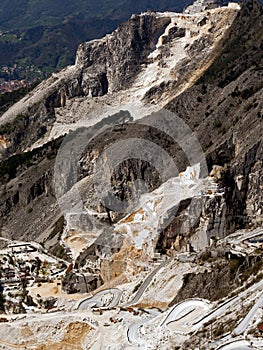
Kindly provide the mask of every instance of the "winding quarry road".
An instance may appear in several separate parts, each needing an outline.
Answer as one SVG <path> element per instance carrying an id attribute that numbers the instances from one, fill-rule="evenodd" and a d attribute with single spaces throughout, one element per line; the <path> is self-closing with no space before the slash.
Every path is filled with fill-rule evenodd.
<path id="1" fill-rule="evenodd" d="M 246 316 L 233 331 L 233 335 L 239 335 L 243 333 L 247 328 L 250 322 L 254 317 L 259 308 L 263 305 L 263 294 L 262 294 L 254 305 Z"/>
<path id="2" fill-rule="evenodd" d="M 263 283 L 263 279 L 261 281 L 255 284 L 237 296 L 228 300 L 213 310 L 209 311 L 211 308 L 208 301 L 200 299 L 192 299 L 186 300 L 174 306 L 156 327 L 161 327 L 166 326 L 172 331 L 177 333 L 186 334 L 198 329 L 205 323 L 219 317 L 229 309 L 233 303 L 237 302 L 249 292 L 255 292 L 262 291 Z M 155 317 L 132 325 L 128 328 L 127 335 L 128 341 L 133 344 L 141 344 L 143 340 L 140 333 L 140 328 L 146 323 L 154 323 L 156 319 Z M 260 297 L 247 315 L 240 323 L 233 332 L 233 335 L 238 335 L 243 333 L 246 329 L 258 310 L 263 304 L 263 294 Z M 243 340 L 230 342 L 218 348 L 218 350 L 249 350 L 253 349 L 247 341 Z"/>
<path id="3" fill-rule="evenodd" d="M 129 326 L 127 332 L 127 338 L 130 344 L 142 345 L 145 341 L 143 335 L 145 331 L 144 325 L 157 322 L 156 327 L 160 328 L 160 333 L 165 326 L 175 333 L 187 334 L 198 329 L 205 323 L 219 317 L 224 313 L 235 303 L 243 297 L 249 292 L 257 293 L 262 291 L 263 284 L 263 280 L 259 281 L 245 291 L 221 304 L 216 308 L 211 311 L 211 305 L 209 301 L 201 299 L 189 299 L 181 302 L 170 309 L 165 315 L 161 322 L 157 320 L 159 316 L 146 319 Z M 82 310 L 89 309 L 93 307 L 98 307 L 110 309 L 118 306 L 122 295 L 122 291 L 116 288 L 101 291 L 89 298 L 83 300 L 79 302 L 77 309 Z M 150 273 L 139 288 L 135 296 L 129 301 L 121 306 L 125 307 L 134 305 L 138 302 L 156 274 L 174 258 L 170 258 L 163 262 L 152 271 Z M 257 311 L 263 304 L 263 294 L 261 294 L 257 301 L 246 316 L 233 331 L 232 335 L 241 335 L 247 328 L 250 322 L 254 317 Z M 247 341 L 243 340 L 234 341 L 230 341 L 226 344 L 219 347 L 218 350 L 249 350 L 253 349 Z"/>
<path id="4" fill-rule="evenodd" d="M 221 346 L 216 349 L 217 350 L 253 350 L 254 348 L 250 346 L 250 345 L 247 341 L 243 340 L 239 340 L 231 342 L 230 342 L 227 344 Z"/>
<path id="5" fill-rule="evenodd" d="M 101 307 L 112 308 L 116 307 L 119 303 L 122 293 L 122 291 L 116 288 L 111 288 L 113 289 L 109 289 L 101 291 L 97 293 L 93 296 L 83 300 L 79 303 L 77 309 L 81 310 L 86 309 L 88 309 L 92 307 Z"/>
<path id="6" fill-rule="evenodd" d="M 131 301 L 128 301 L 125 305 L 121 305 L 126 307 L 128 306 L 135 305 L 139 301 L 142 296 L 144 292 L 151 282 L 153 278 L 161 268 L 162 268 L 170 262 L 173 258 L 173 257 L 166 260 L 156 267 L 146 278 L 142 284 L 139 288 L 136 294 Z"/>
<path id="7" fill-rule="evenodd" d="M 127 334 L 127 336 L 129 343 L 139 345 L 144 343 L 143 339 L 140 338 L 139 332 L 141 327 L 152 321 L 152 319 L 147 319 L 143 321 L 141 321 L 138 323 L 136 323 L 128 327 Z"/>
<path id="8" fill-rule="evenodd" d="M 121 296 L 123 292 L 122 290 L 116 288 L 112 288 L 101 291 L 97 293 L 93 296 L 85 299 L 79 302 L 77 309 L 86 309 L 94 307 L 100 307 L 113 308 L 118 306 L 120 301 Z M 152 280 L 159 270 L 169 263 L 173 258 L 169 258 L 156 267 L 146 278 L 131 301 L 130 301 L 120 306 L 127 307 L 136 304 L 142 296 L 144 292 Z"/>
<path id="9" fill-rule="evenodd" d="M 204 313 L 209 311 L 210 307 L 209 302 L 205 300 L 195 299 L 190 299 L 182 302 L 174 306 L 162 322 L 161 322 L 160 326 L 168 326 L 175 331 L 182 333 L 188 333 L 190 328 L 198 322 L 195 322 L 201 318 Z"/>
<path id="10" fill-rule="evenodd" d="M 155 326 L 160 328 L 160 333 L 162 327 L 167 325 L 170 329 L 178 333 L 187 333 L 191 332 L 194 322 L 198 320 L 203 316 L 204 312 L 206 312 L 210 309 L 208 301 L 197 299 L 189 299 L 178 304 L 174 306 L 164 318 L 159 325 Z M 128 341 L 132 344 L 136 344 L 138 345 L 143 343 L 143 340 L 140 336 L 140 328 L 144 325 L 148 323 L 152 323 L 156 318 L 151 318 L 132 325 L 128 328 L 127 335 Z"/>

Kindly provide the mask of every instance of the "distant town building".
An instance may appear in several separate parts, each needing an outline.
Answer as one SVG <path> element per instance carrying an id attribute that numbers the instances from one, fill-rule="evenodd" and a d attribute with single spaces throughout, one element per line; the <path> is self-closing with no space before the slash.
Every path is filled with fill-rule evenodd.
<path id="1" fill-rule="evenodd" d="M 29 83 L 24 80 L 10 80 L 8 81 L 4 81 L 0 82 L 0 94 L 6 93 L 7 92 L 11 92 L 15 90 L 17 90 L 23 87 L 26 87 L 30 85 L 30 83 Z"/>

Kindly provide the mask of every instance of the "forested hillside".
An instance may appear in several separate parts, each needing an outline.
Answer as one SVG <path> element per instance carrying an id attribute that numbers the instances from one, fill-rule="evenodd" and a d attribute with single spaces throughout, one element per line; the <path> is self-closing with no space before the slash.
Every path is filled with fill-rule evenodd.
<path id="1" fill-rule="evenodd" d="M 129 18 L 131 14 L 140 12 L 148 9 L 181 11 L 188 4 L 188 0 L 165 0 L 161 1 L 153 0 L 134 1 L 128 0 L 107 1 L 99 0 L 24 0 L 2 0 L 0 4 L 0 67 L 6 65 L 10 67 L 16 64 L 23 69 L 16 69 L 10 76 L 10 72 L 0 71 L 0 78 L 23 78 L 31 75 L 39 75 L 44 76 L 45 72 L 50 72 L 63 67 L 74 62 L 75 52 L 79 43 L 103 36 L 111 32 L 123 21 Z M 34 66 L 34 74 L 29 66 Z"/>

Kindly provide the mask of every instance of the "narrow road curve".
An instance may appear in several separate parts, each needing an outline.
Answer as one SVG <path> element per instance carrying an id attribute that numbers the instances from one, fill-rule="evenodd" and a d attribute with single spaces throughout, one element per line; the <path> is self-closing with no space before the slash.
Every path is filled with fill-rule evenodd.
<path id="1" fill-rule="evenodd" d="M 94 295 L 94 296 L 87 298 L 83 300 L 78 304 L 77 309 L 86 309 L 90 307 L 101 307 L 112 308 L 116 307 L 119 303 L 122 293 L 123 292 L 119 289 L 115 288 L 110 288 L 112 289 L 107 289 L 99 292 Z M 102 300 L 110 294 L 112 294 L 112 298 L 107 304 L 107 300 Z"/>
<path id="2" fill-rule="evenodd" d="M 83 309 L 91 307 L 101 307 L 114 308 L 118 306 L 121 298 L 122 293 L 121 289 L 114 288 L 110 289 L 107 289 L 99 292 L 93 296 L 80 301 L 76 309 Z M 163 262 L 159 265 L 149 274 L 140 287 L 137 292 L 133 299 L 127 303 L 120 305 L 123 307 L 127 307 L 133 305 L 137 303 L 148 286 L 151 282 L 153 278 L 157 273 L 160 269 L 170 262 L 174 258 L 172 257 Z M 103 297 L 110 293 L 113 294 L 113 299 L 106 305 L 102 302 Z"/>
<path id="3" fill-rule="evenodd" d="M 258 290 L 262 291 L 263 285 L 263 280 L 261 280 L 250 287 L 246 290 L 240 293 L 236 296 L 230 299 L 229 299 L 215 309 L 210 312 L 210 313 L 206 315 L 196 323 L 194 323 L 194 325 L 198 325 L 199 324 L 200 326 L 205 323 L 216 317 L 218 317 L 231 306 L 232 303 L 237 301 L 241 299 L 249 292 L 254 292 Z M 263 294 L 256 304 L 242 322 L 245 321 L 243 325 L 240 324 L 233 332 L 235 331 L 235 330 L 240 331 L 241 327 L 242 326 L 243 328 L 244 324 L 247 324 L 248 317 L 250 318 L 252 314 L 254 315 L 255 310 L 258 309 L 259 305 L 263 304 Z"/>
<path id="4" fill-rule="evenodd" d="M 204 309 L 204 311 L 209 309 L 209 304 L 206 300 L 196 299 L 189 299 L 181 302 L 172 307 L 172 308 L 165 318 L 163 320 L 160 325 L 161 326 L 167 325 L 168 323 L 172 322 L 177 321 L 187 316 L 198 308 L 200 307 Z M 194 325 L 194 320 L 192 317 L 192 322 Z M 198 322 L 200 317 L 199 315 Z"/>
<path id="5" fill-rule="evenodd" d="M 139 344 L 143 343 L 143 339 L 140 339 L 139 333 L 139 329 L 145 324 L 149 323 L 153 320 L 151 319 L 146 319 L 138 323 L 136 323 L 128 327 L 127 334 L 127 338 L 130 344 L 135 344 L 139 345 Z"/>
<path id="6" fill-rule="evenodd" d="M 246 329 L 258 310 L 263 304 L 263 294 L 262 294 L 254 305 L 249 312 L 245 317 L 234 330 L 233 333 L 233 335 L 239 335 L 243 333 Z"/>
<path id="7" fill-rule="evenodd" d="M 163 262 L 154 269 L 146 278 L 142 284 L 139 288 L 136 294 L 133 298 L 133 299 L 127 302 L 126 304 L 120 306 L 127 307 L 135 304 L 139 301 L 143 294 L 146 289 L 151 282 L 153 278 L 157 273 L 157 272 L 171 261 L 172 261 L 173 257 L 171 257 Z"/>
<path id="8" fill-rule="evenodd" d="M 202 316 L 209 308 L 207 300 L 197 299 L 192 299 L 186 300 L 172 307 L 172 308 L 160 324 L 160 327 L 170 324 L 173 326 L 174 330 L 179 333 L 184 334 L 197 329 L 207 322 L 216 317 L 219 317 L 224 312 L 235 302 L 241 299 L 249 291 L 255 291 L 262 287 L 263 283 L 263 280 L 248 288 L 249 289 L 226 301 L 215 309 L 205 314 L 202 318 Z M 247 327 L 250 321 L 255 314 L 259 307 L 263 305 L 263 294 L 261 296 L 247 315 L 234 331 L 237 334 L 241 334 Z M 139 344 L 141 343 L 139 332 L 140 327 L 146 322 L 153 322 L 155 317 L 144 322 L 137 323 L 130 326 L 127 332 L 127 336 L 130 343 Z M 224 345 L 217 349 L 228 350 L 249 350 L 253 349 L 250 344 L 244 341 L 238 343 L 235 341 Z"/>
<path id="9" fill-rule="evenodd" d="M 252 350 L 255 348 L 252 348 L 248 342 L 244 340 L 236 340 L 231 342 L 230 342 L 226 344 L 222 345 L 215 350 Z"/>
<path id="10" fill-rule="evenodd" d="M 170 323 L 178 321 L 178 323 L 176 326 L 180 332 L 178 333 L 189 333 L 191 330 L 191 326 L 194 320 L 199 319 L 202 314 L 209 309 L 209 304 L 206 300 L 196 299 L 189 299 L 178 304 L 174 306 L 164 318 L 158 327 L 162 327 Z M 143 320 L 128 327 L 127 334 L 128 341 L 132 344 L 136 344 L 139 345 L 145 341 L 140 336 L 140 328 L 145 324 L 153 322 L 157 318 L 155 317 Z"/>

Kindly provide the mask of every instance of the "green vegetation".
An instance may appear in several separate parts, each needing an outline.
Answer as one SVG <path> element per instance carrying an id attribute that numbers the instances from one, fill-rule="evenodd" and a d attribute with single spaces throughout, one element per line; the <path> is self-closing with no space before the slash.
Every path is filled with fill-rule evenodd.
<path id="1" fill-rule="evenodd" d="M 139 2 L 126 0 L 122 1 L 118 0 L 114 2 L 107 0 L 91 0 L 87 1 L 83 0 L 68 1 L 58 0 L 2 0 L 0 7 L 0 30 L 9 30 L 19 28 L 39 28 L 35 34 L 33 29 L 29 34 L 36 40 L 40 36 L 42 27 L 47 25 L 51 26 L 71 21 L 77 17 L 86 20 L 93 18 L 125 18 L 134 12 L 135 14 L 148 9 L 157 10 L 182 10 L 189 1 L 184 0 L 180 1 L 176 0 L 140 0 Z"/>
<path id="2" fill-rule="evenodd" d="M 51 141 L 45 145 L 38 149 L 34 149 L 33 151 L 25 152 L 20 154 L 16 154 L 5 160 L 0 164 L 0 177 L 2 182 L 7 181 L 16 177 L 18 173 L 32 166 L 38 164 L 42 160 L 46 158 L 48 159 L 53 158 L 49 155 L 57 154 L 56 153 L 60 146 L 63 140 L 63 137 L 58 138 L 58 139 Z"/>
<path id="3" fill-rule="evenodd" d="M 75 54 L 78 44 L 92 39 L 101 37 L 108 33 L 112 32 L 120 23 L 127 19 L 134 13 L 139 13 L 148 9 L 161 10 L 173 10 L 178 11 L 182 10 L 189 1 L 183 0 L 144 0 L 131 2 L 130 0 L 118 0 L 114 2 L 102 0 L 91 0 L 87 1 L 83 0 L 68 1 L 58 0 L 32 0 L 28 1 L 24 0 L 2 0 L 0 6 L 0 32 L 3 32 L 0 38 L 0 66 L 6 65 L 10 66 L 17 64 L 25 68 L 32 65 L 41 69 L 44 77 L 45 73 L 54 71 L 74 62 Z"/>
<path id="4" fill-rule="evenodd" d="M 6 34 L 1 36 L 0 37 L 0 43 L 4 43 L 2 44 L 9 43 L 18 43 L 19 41 L 17 37 L 17 35 L 13 34 Z"/>
<path id="5" fill-rule="evenodd" d="M 31 91 L 37 86 L 38 82 L 36 82 L 27 87 L 24 87 L 9 93 L 0 94 L 0 116 L 15 103 L 18 101 Z M 9 132 L 4 132 L 3 133 L 2 128 L 0 128 L 0 135 L 3 134 L 7 133 Z M 7 125 L 3 126 L 6 127 L 6 126 Z"/>

